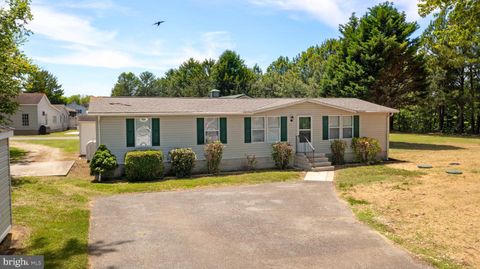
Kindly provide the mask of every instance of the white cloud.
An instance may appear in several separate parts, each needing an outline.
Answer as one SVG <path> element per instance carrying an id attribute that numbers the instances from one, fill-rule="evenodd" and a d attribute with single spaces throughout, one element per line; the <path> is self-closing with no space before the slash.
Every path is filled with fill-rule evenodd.
<path id="1" fill-rule="evenodd" d="M 173 41 L 155 40 L 150 42 L 144 40 L 134 43 L 123 42 L 120 32 L 100 29 L 94 26 L 92 19 L 64 12 L 47 5 L 32 5 L 32 11 L 34 15 L 34 19 L 30 25 L 30 29 L 37 35 L 45 37 L 55 42 L 50 43 L 51 49 L 33 57 L 36 61 L 47 63 L 65 65 L 72 65 L 109 68 L 140 68 L 160 70 L 166 70 L 177 66 L 190 57 L 200 60 L 207 58 L 215 58 L 226 49 L 231 49 L 235 47 L 229 32 L 219 31 L 201 33 L 197 36 L 183 42 Z M 107 8 L 107 6 L 98 6 L 94 5 L 89 8 Z"/>
<path id="2" fill-rule="evenodd" d="M 383 0 L 368 1 L 354 0 L 249 0 L 251 4 L 263 7 L 272 7 L 283 10 L 297 12 L 305 13 L 328 25 L 333 28 L 337 28 L 339 24 L 344 24 L 354 11 L 357 15 L 363 15 L 367 8 L 379 3 L 384 2 Z M 402 11 L 405 11 L 408 20 L 417 20 L 419 17 L 417 10 L 417 0 L 393 0 L 394 4 Z"/>
<path id="3" fill-rule="evenodd" d="M 212 58 L 216 58 L 225 50 L 230 49 L 234 49 L 235 45 L 233 42 L 229 33 L 224 31 L 215 31 L 213 32 L 207 32 L 202 34 L 200 42 L 189 44 L 181 48 L 181 55 L 178 60 L 190 58 L 190 57 L 199 60 L 209 59 Z"/>
<path id="4" fill-rule="evenodd" d="M 59 12 L 46 6 L 32 5 L 32 12 L 34 18 L 29 27 L 34 33 L 45 36 L 53 40 L 62 41 L 75 44 L 79 44 L 91 46 L 100 46 L 114 39 L 116 35 L 115 31 L 106 31 L 100 30 L 92 26 L 89 20 L 81 17 Z"/>

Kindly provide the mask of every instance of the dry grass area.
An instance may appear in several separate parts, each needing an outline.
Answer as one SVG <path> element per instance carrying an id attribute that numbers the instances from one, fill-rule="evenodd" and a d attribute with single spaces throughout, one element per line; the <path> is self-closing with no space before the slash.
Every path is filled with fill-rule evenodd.
<path id="1" fill-rule="evenodd" d="M 421 135 L 392 134 L 390 157 L 407 162 L 383 165 L 342 169 L 337 173 L 336 182 L 341 195 L 347 199 L 358 217 L 410 251 L 439 268 L 480 268 L 480 138 L 476 138 Z M 450 175 L 444 172 L 449 169 L 457 169 L 463 171 L 463 175 Z M 430 169 L 419 169 L 416 164 L 429 164 L 434 167 Z M 460 165 L 449 165 L 457 161 Z"/>

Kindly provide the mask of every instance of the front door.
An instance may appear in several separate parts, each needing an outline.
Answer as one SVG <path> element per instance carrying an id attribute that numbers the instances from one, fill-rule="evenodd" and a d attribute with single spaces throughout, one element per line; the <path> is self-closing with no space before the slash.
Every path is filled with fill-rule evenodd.
<path id="1" fill-rule="evenodd" d="M 298 129 L 297 136 L 298 134 L 297 144 L 298 142 L 297 148 L 297 152 L 307 152 L 309 147 L 308 142 L 312 142 L 312 125 L 311 116 L 299 116 L 298 119 Z"/>

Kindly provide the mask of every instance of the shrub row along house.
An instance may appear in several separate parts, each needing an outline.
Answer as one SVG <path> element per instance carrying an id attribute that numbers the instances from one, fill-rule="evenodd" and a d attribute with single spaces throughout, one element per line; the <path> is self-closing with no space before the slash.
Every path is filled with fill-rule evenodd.
<path id="1" fill-rule="evenodd" d="M 174 148 L 192 148 L 197 156 L 196 172 L 205 171 L 205 161 L 203 155 L 204 144 L 213 141 L 220 140 L 225 146 L 220 170 L 224 171 L 244 169 L 247 164 L 247 156 L 255 156 L 258 168 L 269 168 L 275 166 L 271 156 L 272 143 L 283 141 L 290 143 L 296 152 L 295 164 L 301 166 L 306 159 L 313 166 L 327 166 L 326 158 L 330 153 L 330 142 L 335 139 L 343 139 L 349 144 L 353 137 L 367 136 L 378 140 L 382 149 L 380 157 L 384 159 L 388 158 L 389 117 L 397 110 L 353 98 L 326 98 L 304 99 L 286 98 L 250 99 L 192 98 L 110 97 L 94 97 L 90 99 L 89 117 L 94 118 L 96 123 L 95 134 L 97 147 L 103 143 L 116 156 L 121 169 L 124 163 L 124 155 L 131 150 L 152 149 L 160 150 L 167 156 L 168 151 Z M 346 160 L 352 160 L 353 156 L 351 150 L 346 151 Z M 299 158 L 310 155 L 317 160 Z M 168 159 L 166 158 L 166 166 L 168 170 Z"/>
<path id="2" fill-rule="evenodd" d="M 76 111 L 67 107 L 64 105 L 52 105 L 46 95 L 42 93 L 21 93 L 16 100 L 19 105 L 17 112 L 9 117 L 10 122 L 10 127 L 13 127 L 15 135 L 30 134 L 38 134 L 44 131 L 48 132 L 63 131 L 72 128 L 76 128 Z"/>

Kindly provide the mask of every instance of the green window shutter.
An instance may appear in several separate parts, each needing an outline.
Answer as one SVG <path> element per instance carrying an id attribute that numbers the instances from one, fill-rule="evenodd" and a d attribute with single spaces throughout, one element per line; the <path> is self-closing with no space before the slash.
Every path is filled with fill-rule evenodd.
<path id="1" fill-rule="evenodd" d="M 354 126 L 354 137 L 358 138 L 360 136 L 359 131 L 359 117 L 360 116 L 356 115 L 354 117 L 353 128 Z"/>
<path id="2" fill-rule="evenodd" d="M 220 118 L 220 139 L 221 143 L 226 144 L 227 142 L 227 118 Z"/>
<path id="3" fill-rule="evenodd" d="M 160 120 L 157 118 L 152 118 L 152 146 L 160 146 Z"/>
<path id="4" fill-rule="evenodd" d="M 134 147 L 135 145 L 135 126 L 134 119 L 126 119 L 126 141 L 127 147 Z"/>
<path id="5" fill-rule="evenodd" d="M 204 143 L 205 138 L 204 135 L 204 118 L 197 118 L 197 144 L 199 145 L 203 145 Z"/>
<path id="6" fill-rule="evenodd" d="M 245 117 L 244 120 L 244 143 L 251 143 L 251 118 L 249 117 Z"/>
<path id="7" fill-rule="evenodd" d="M 282 115 L 280 124 L 281 130 L 280 140 L 283 141 L 288 141 L 288 121 L 286 116 L 283 116 Z"/>
<path id="8" fill-rule="evenodd" d="M 322 119 L 323 123 L 322 127 L 323 131 L 323 140 L 328 140 L 329 138 L 329 121 L 328 116 L 323 116 Z"/>

